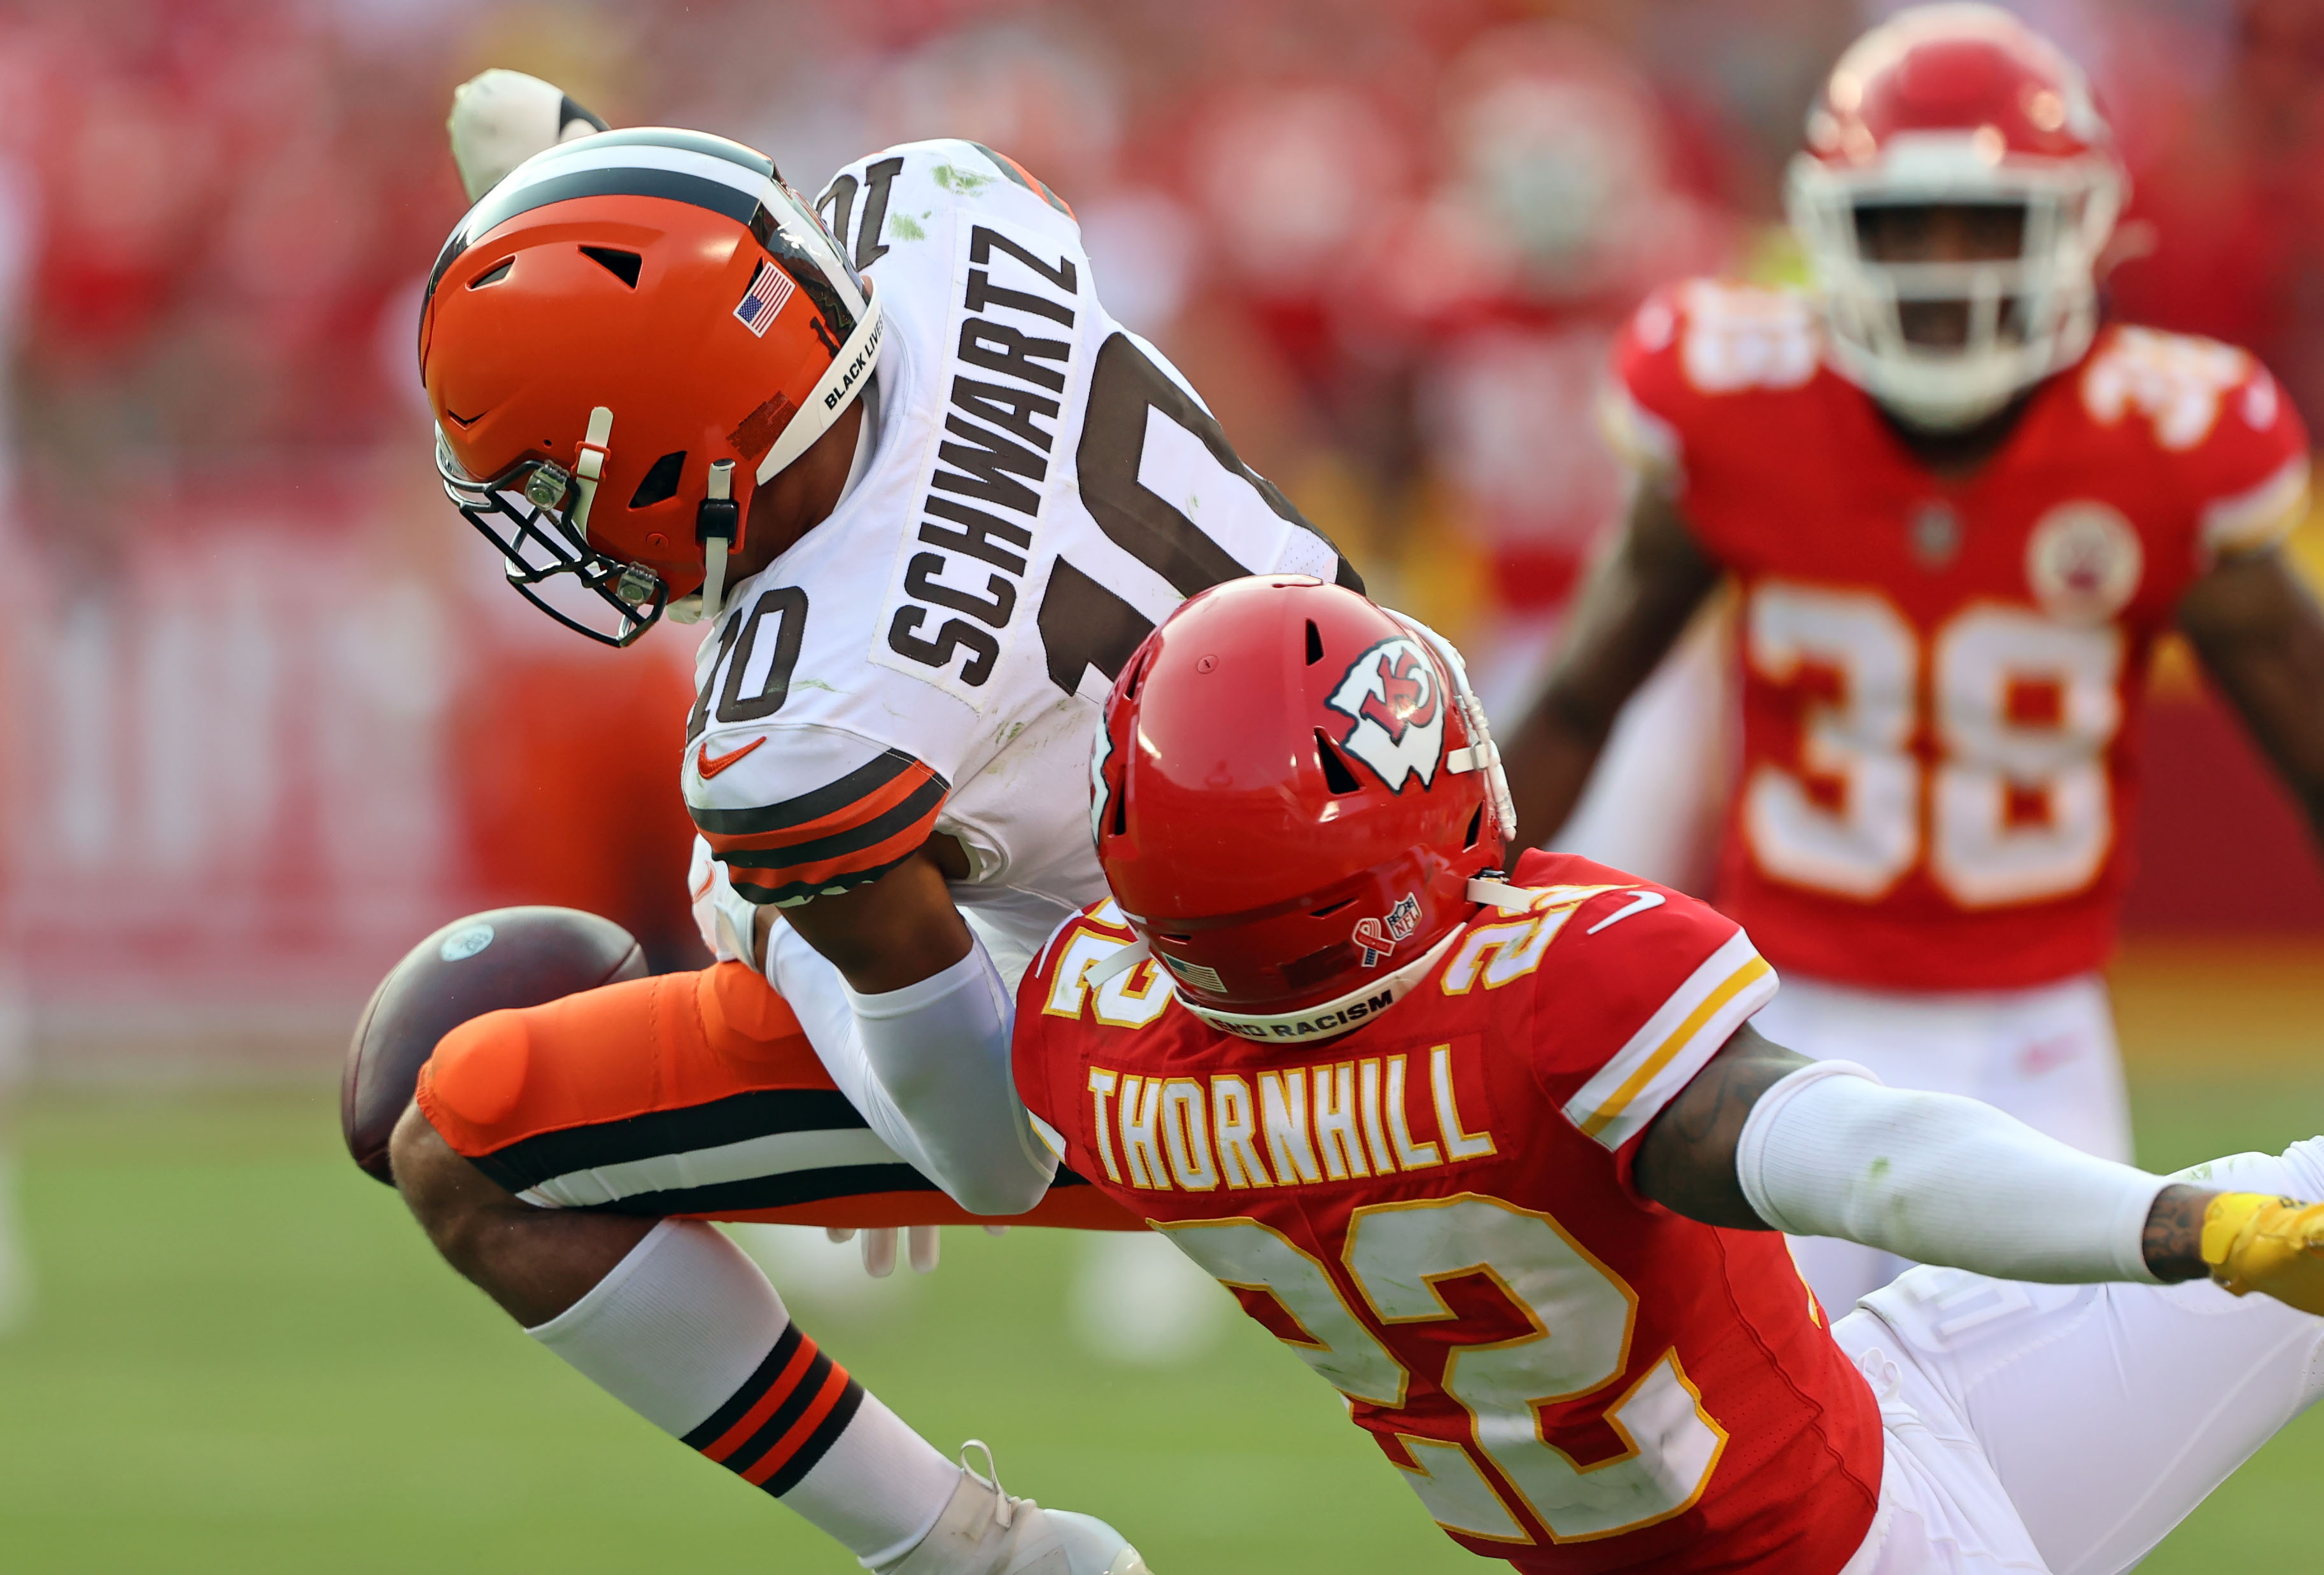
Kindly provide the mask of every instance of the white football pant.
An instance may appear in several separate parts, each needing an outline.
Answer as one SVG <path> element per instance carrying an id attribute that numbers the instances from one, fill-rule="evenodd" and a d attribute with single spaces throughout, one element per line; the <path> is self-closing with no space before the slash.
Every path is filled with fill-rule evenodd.
<path id="1" fill-rule="evenodd" d="M 1833 1331 L 1879 1396 L 1886 1452 L 1880 1506 L 1872 1534 L 1842 1575 L 1999 1575 L 2002 1570 L 2106 1575 L 2131 1569 L 2234 1469 L 2324 1392 L 2324 1322 L 2258 1294 L 2237 1300 L 2204 1280 L 2164 1288 L 2133 1285 L 2058 1286 L 1997 1281 L 1950 1268 L 1916 1267 L 1872 1294 Z M 2245 1154 L 2179 1174 L 2200 1185 L 2324 1198 L 2324 1139 L 2309 1139 L 2277 1156 Z"/>
<path id="2" fill-rule="evenodd" d="M 2047 1135 L 2100 1157 L 2130 1162 L 2132 1148 L 2127 1101 L 2107 988 L 2095 973 L 2038 988 L 2011 991 L 1916 993 L 1870 990 L 1786 973 L 1776 999 L 1753 1018 L 1753 1026 L 1769 1039 L 1812 1058 L 1857 1061 L 1893 1087 L 1962 1095 L 1997 1107 Z M 1805 1278 L 1835 1321 L 1844 1316 L 1858 1298 L 1894 1279 L 1910 1262 L 1874 1248 L 1827 1238 L 1793 1238 L 1790 1242 Z"/>

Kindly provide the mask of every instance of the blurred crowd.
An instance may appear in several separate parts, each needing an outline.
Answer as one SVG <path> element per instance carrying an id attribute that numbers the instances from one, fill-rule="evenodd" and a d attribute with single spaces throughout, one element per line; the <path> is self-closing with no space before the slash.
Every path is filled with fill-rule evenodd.
<path id="1" fill-rule="evenodd" d="M 221 935 L 281 948 L 424 931 L 453 902 L 521 896 L 620 914 L 671 959 L 687 945 L 677 881 L 687 829 L 669 784 L 691 654 L 674 631 L 626 655 L 591 650 L 522 608 L 435 493 L 412 344 L 420 278 L 464 205 L 440 131 L 452 85 L 490 64 L 548 76 L 613 121 L 707 128 L 763 148 L 803 192 L 865 149 L 925 134 L 965 134 L 1010 152 L 1075 207 L 1109 305 L 1180 362 L 1244 453 L 1347 548 L 1380 592 L 1471 644 L 1506 697 L 1531 673 L 1588 551 L 1618 511 L 1620 481 L 1591 419 L 1609 336 L 1646 290 L 1688 272 L 1794 276 L 1779 184 L 1812 92 L 1843 43 L 1889 5 L 1849 0 L 712 0 L 600 5 L 375 0 L 25 0 L 0 6 L 0 431 L 12 604 L 0 812 L 19 927 L 135 933 L 213 972 Z M 2015 6 L 2087 63 L 2121 132 L 2136 188 L 2111 285 L 2124 314 L 2251 345 L 2324 421 L 2324 0 L 2028 0 Z M 186 910 L 246 890 L 243 917 L 188 934 Z M 129 916 L 114 907 L 125 878 L 147 902 Z"/>

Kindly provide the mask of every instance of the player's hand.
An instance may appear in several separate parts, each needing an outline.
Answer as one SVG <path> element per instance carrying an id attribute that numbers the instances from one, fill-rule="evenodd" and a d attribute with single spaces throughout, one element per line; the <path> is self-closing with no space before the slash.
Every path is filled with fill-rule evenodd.
<path id="1" fill-rule="evenodd" d="M 892 1273 L 897 1257 L 897 1228 L 873 1228 L 859 1231 L 853 1228 L 826 1227 L 826 1239 L 838 1244 L 861 1236 L 862 1260 L 867 1273 L 876 1278 L 884 1278 Z M 940 1239 L 938 1226 L 914 1226 L 908 1228 L 908 1259 L 915 1272 L 927 1274 L 938 1266 Z M 987 1224 L 982 1229 L 991 1236 L 1006 1235 L 1010 1228 L 1006 1225 Z"/>
<path id="2" fill-rule="evenodd" d="M 2324 1206 L 2259 1193 L 2228 1193 L 2213 1197 L 2206 1208 L 2200 1250 L 2215 1283 L 2239 1297 L 2257 1290 L 2307 1313 L 2324 1315 Z"/>
<path id="3" fill-rule="evenodd" d="M 837 1244 L 860 1236 L 862 1257 L 866 1273 L 875 1278 L 885 1278 L 893 1273 L 898 1255 L 899 1228 L 869 1228 L 860 1231 L 852 1228 L 828 1227 L 826 1232 L 827 1239 Z M 928 1274 L 938 1265 L 940 1246 L 939 1227 L 929 1225 L 915 1225 L 901 1232 L 908 1237 L 908 1257 L 915 1273 Z"/>
<path id="4" fill-rule="evenodd" d="M 763 972 L 764 950 L 758 907 L 733 888 L 725 864 L 713 856 L 706 838 L 696 836 L 688 878 L 692 914 L 705 944 L 717 962 L 739 960 Z"/>
<path id="5" fill-rule="evenodd" d="M 520 163 L 535 154 L 574 137 L 608 129 L 604 120 L 574 101 L 554 84 L 512 69 L 488 69 L 456 88 L 447 128 L 455 161 L 469 201 L 475 203 Z"/>

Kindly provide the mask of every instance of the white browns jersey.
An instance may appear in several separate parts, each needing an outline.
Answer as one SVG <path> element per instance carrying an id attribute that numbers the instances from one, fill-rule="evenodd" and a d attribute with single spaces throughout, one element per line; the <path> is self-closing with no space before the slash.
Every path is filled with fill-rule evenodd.
<path id="1" fill-rule="evenodd" d="M 940 832 L 965 847 L 973 868 L 953 892 L 1011 981 L 1063 917 L 1105 895 L 1088 827 L 1088 760 L 1099 707 L 1121 664 L 1150 629 L 1186 595 L 1233 576 L 1286 571 L 1359 585 L 1333 546 L 1237 457 L 1205 406 L 1164 356 L 1106 314 L 1071 210 L 1018 165 L 978 143 L 950 140 L 901 144 L 846 167 L 818 198 L 817 209 L 884 304 L 886 338 L 870 392 L 871 451 L 835 512 L 734 594 L 700 647 L 682 783 L 695 821 L 740 891 L 754 901 L 790 907 L 873 880 Z"/>

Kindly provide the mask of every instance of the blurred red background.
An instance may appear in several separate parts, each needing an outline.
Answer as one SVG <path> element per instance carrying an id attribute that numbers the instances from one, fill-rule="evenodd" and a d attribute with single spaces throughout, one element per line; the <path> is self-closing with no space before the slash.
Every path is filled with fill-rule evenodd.
<path id="1" fill-rule="evenodd" d="M 546 75 L 615 122 L 698 125 L 762 147 L 804 192 L 863 150 L 915 135 L 973 135 L 1031 167 L 1076 207 L 1113 311 L 1161 343 L 1212 401 L 1240 449 L 1350 550 L 1380 594 L 1464 640 L 1497 706 L 1520 702 L 1582 557 L 1618 512 L 1621 481 L 1590 418 L 1609 336 L 1646 290 L 1692 271 L 1796 277 L 1776 195 L 1811 91 L 1842 43 L 1886 6 L 1816 0 L 1512 5 L 1497 0 L 1105 0 L 1045 5 L 932 1 L 456 5 L 438 0 L 82 0 L 0 6 L 0 539 L 10 619 L 0 642 L 0 946 L 58 1045 L 306 1043 L 419 935 L 464 909 L 514 899 L 572 903 L 622 918 L 669 965 L 697 954 L 683 906 L 686 826 L 674 780 L 692 651 L 683 631 L 660 630 L 629 653 L 599 652 L 523 607 L 436 491 L 411 343 L 420 278 L 464 205 L 440 131 L 453 85 L 488 64 Z M 2086 61 L 2114 112 L 2137 183 L 2110 289 L 2122 314 L 2253 347 L 2324 425 L 2324 8 L 2303 0 L 2088 0 L 2016 6 Z M 2324 931 L 2324 881 L 2293 813 L 2181 659 L 2161 668 L 2133 925 L 2147 931 Z"/>

